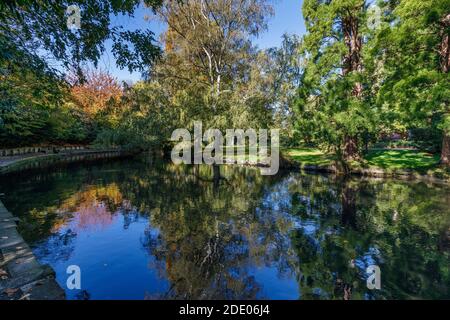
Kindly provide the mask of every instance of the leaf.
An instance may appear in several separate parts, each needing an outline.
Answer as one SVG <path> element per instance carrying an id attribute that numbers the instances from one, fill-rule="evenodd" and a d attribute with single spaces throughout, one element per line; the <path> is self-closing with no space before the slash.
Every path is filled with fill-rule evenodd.
<path id="1" fill-rule="evenodd" d="M 5 292 L 9 298 L 10 297 L 14 295 L 19 289 L 17 288 L 8 288 L 4 290 L 4 294 Z"/>

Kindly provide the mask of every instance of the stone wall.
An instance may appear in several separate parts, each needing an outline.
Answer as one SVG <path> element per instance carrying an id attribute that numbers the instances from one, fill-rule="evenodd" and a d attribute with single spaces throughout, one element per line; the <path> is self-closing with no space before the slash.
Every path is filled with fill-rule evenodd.
<path id="1" fill-rule="evenodd" d="M 4 206 L 0 200 L 0 300 L 60 300 L 65 299 L 65 292 L 55 280 L 55 274 L 52 268 L 47 265 L 42 265 L 38 262 L 30 248 L 17 231 L 17 226 L 16 224 L 19 220 L 12 215 Z"/>
<path id="2" fill-rule="evenodd" d="M 78 150 L 82 150 L 87 149 L 86 147 L 82 146 L 42 146 L 38 147 L 24 147 L 18 148 L 0 149 L 0 157 L 5 156 L 12 156 L 28 154 L 41 153 L 57 153 L 63 151 Z"/>

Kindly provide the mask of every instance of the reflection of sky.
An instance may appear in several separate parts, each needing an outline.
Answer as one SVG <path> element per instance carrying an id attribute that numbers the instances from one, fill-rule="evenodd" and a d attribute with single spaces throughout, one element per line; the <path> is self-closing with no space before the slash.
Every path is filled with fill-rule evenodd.
<path id="1" fill-rule="evenodd" d="M 366 269 L 369 265 L 378 264 L 384 273 L 381 249 L 385 243 L 370 239 L 370 233 L 367 242 L 354 239 L 365 234 L 340 224 L 340 207 L 336 206 L 340 201 L 339 193 L 335 193 L 336 185 L 330 183 L 325 189 L 326 197 L 314 191 L 309 180 L 318 178 L 314 176 L 302 177 L 294 174 L 280 178 L 265 185 L 257 195 L 249 191 L 249 202 L 257 203 L 254 211 L 232 212 L 223 215 L 223 220 L 218 220 L 218 257 L 208 267 L 213 273 L 199 283 L 194 283 L 197 277 L 185 277 L 206 294 L 222 294 L 228 284 L 231 291 L 242 284 L 251 296 L 256 291 L 256 298 L 285 299 L 311 298 L 311 294 L 323 298 L 333 295 L 331 278 L 321 278 L 322 274 L 331 275 L 344 281 L 358 281 L 360 293 L 365 287 Z M 181 214 L 175 207 L 145 209 L 156 214 L 139 213 L 134 206 L 145 207 L 158 204 L 156 190 L 167 190 L 162 186 L 158 186 L 149 193 L 142 194 L 142 190 L 130 188 L 131 184 L 120 184 L 115 178 L 106 185 L 100 178 L 97 185 L 77 185 L 78 190 L 64 193 L 68 199 L 59 201 L 58 213 L 64 216 L 55 220 L 54 234 L 43 241 L 36 243 L 33 250 L 41 262 L 50 264 L 56 271 L 58 281 L 65 289 L 66 269 L 69 265 L 80 265 L 82 274 L 82 289 L 87 291 L 92 299 L 128 299 L 161 298 L 176 284 L 176 280 L 185 276 L 184 270 L 193 270 L 203 277 L 204 272 L 196 261 L 204 258 L 206 245 L 201 241 L 211 241 L 210 227 L 201 225 L 204 220 L 198 219 L 200 225 L 189 225 L 187 232 L 178 237 L 165 218 L 166 213 Z M 36 205 L 31 198 L 24 197 L 25 193 L 36 195 L 28 180 L 17 191 L 21 198 L 30 207 Z M 45 198 L 51 193 L 59 194 L 61 185 L 50 179 L 45 182 L 45 193 L 40 194 L 39 198 Z M 293 212 L 293 199 L 299 200 L 306 208 L 306 213 Z M 181 198 L 185 196 L 191 197 L 191 189 L 185 191 L 182 187 L 178 190 Z M 168 178 L 168 186 L 179 182 L 180 177 Z M 68 297 L 73 299 L 79 292 L 67 291 Z M 353 259 L 355 269 L 350 269 L 350 262 L 345 259 Z M 193 209 L 190 213 L 199 213 L 201 206 Z M 217 274 L 222 282 L 213 282 Z M 233 190 L 220 189 L 220 192 L 233 192 Z M 143 175 L 143 181 L 147 183 L 148 176 Z M 207 198 L 191 204 L 198 205 Z M 169 223 L 184 220 L 170 219 Z M 127 200 L 123 190 L 129 191 Z M 385 234 L 374 234 L 381 238 Z M 295 247 L 304 244 L 306 248 Z M 314 182 L 329 183 L 324 180 Z M 189 239 L 182 238 L 187 234 Z"/>
<path id="2" fill-rule="evenodd" d="M 63 259 L 59 256 L 40 256 L 43 250 L 39 249 L 34 251 L 43 263 L 49 263 L 56 271 L 58 283 L 64 288 L 67 277 L 66 268 L 70 265 L 78 265 L 81 269 L 81 282 L 82 290 L 86 290 L 90 294 L 92 299 L 144 299 L 147 295 L 167 291 L 170 282 L 159 277 L 157 270 L 151 269 L 148 266 L 154 263 L 154 258 L 145 254 L 141 244 L 141 238 L 148 226 L 148 218 L 142 218 L 124 229 L 125 220 L 123 214 L 118 214 L 113 217 L 112 221 L 107 227 L 95 230 L 83 229 L 78 232 L 73 244 L 71 254 L 67 259 Z M 78 292 L 77 290 L 66 290 L 68 298 L 73 299 Z M 62 228 L 59 233 L 65 233 Z M 49 241 L 46 245 L 52 245 Z"/>
<path id="3" fill-rule="evenodd" d="M 295 280 L 295 278 L 289 277 L 283 278 L 279 276 L 278 271 L 276 267 L 271 267 L 263 266 L 265 267 L 253 268 L 250 273 L 255 277 L 257 283 L 259 283 L 262 287 L 261 291 L 257 297 L 262 299 L 269 298 L 273 300 L 288 300 L 297 299 L 299 296 L 299 291 L 298 284 Z"/>
<path id="4" fill-rule="evenodd" d="M 169 290 L 171 283 L 164 277 L 168 276 L 157 267 L 166 266 L 156 259 L 148 248 L 151 244 L 145 241 L 159 241 L 161 235 L 159 230 L 149 225 L 149 218 L 141 216 L 133 210 L 124 212 L 120 209 L 114 213 L 110 213 L 104 202 L 88 198 L 76 207 L 74 213 L 66 213 L 67 217 L 64 224 L 55 229 L 56 233 L 44 241 L 36 244 L 34 251 L 42 263 L 48 263 L 55 269 L 58 281 L 62 287 L 66 288 L 65 282 L 67 278 L 66 270 L 69 265 L 78 265 L 81 269 L 82 290 L 87 291 L 91 299 L 138 299 L 160 297 Z M 249 256 L 241 266 L 231 267 L 225 271 L 238 277 L 243 273 L 255 280 L 259 289 L 257 298 L 284 299 L 295 299 L 299 297 L 298 285 L 294 274 L 287 272 L 280 274 L 281 261 L 270 261 L 270 265 L 260 265 Z M 287 221 L 293 220 L 289 214 L 290 202 L 286 183 L 281 183 L 271 190 L 259 211 L 261 215 L 261 222 L 268 227 L 281 217 Z M 247 254 L 249 243 L 238 231 L 235 237 L 243 241 L 240 246 L 235 243 L 226 245 L 224 254 L 233 261 L 233 257 Z M 69 299 L 75 299 L 80 290 L 65 290 Z M 283 233 L 283 246 L 290 247 L 288 236 Z M 236 221 L 231 220 L 227 223 L 221 223 L 221 227 L 226 228 L 230 225 L 236 225 Z M 268 244 L 269 251 L 278 249 L 272 244 Z"/>

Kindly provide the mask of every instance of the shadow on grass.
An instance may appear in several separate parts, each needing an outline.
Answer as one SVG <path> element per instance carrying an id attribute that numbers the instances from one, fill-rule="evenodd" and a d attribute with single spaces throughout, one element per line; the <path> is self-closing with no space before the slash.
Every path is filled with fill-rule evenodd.
<path id="1" fill-rule="evenodd" d="M 386 169 L 409 169 L 421 171 L 425 171 L 433 168 L 437 166 L 439 162 L 439 156 L 413 150 L 372 150 L 366 155 L 365 159 L 368 165 Z"/>

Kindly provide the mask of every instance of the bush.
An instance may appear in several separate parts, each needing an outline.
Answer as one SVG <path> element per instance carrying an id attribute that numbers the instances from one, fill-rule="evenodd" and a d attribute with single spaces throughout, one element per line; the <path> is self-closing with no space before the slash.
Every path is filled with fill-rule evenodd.
<path id="1" fill-rule="evenodd" d="M 418 149 L 432 153 L 439 153 L 441 150 L 442 135 L 442 131 L 436 128 L 433 127 L 429 128 L 414 128 L 410 130 L 410 141 L 413 142 Z"/>

